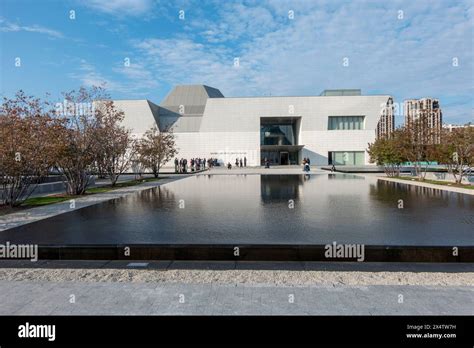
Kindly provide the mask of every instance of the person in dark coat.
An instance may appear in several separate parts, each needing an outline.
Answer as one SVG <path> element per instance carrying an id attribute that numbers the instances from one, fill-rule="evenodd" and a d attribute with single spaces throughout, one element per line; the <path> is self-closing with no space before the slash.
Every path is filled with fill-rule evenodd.
<path id="1" fill-rule="evenodd" d="M 264 159 L 265 167 L 266 168 L 270 168 L 270 163 L 268 159 L 266 158 Z"/>
<path id="2" fill-rule="evenodd" d="M 247 160 L 245 156 L 244 158 L 244 167 L 248 166 L 247 165 Z"/>

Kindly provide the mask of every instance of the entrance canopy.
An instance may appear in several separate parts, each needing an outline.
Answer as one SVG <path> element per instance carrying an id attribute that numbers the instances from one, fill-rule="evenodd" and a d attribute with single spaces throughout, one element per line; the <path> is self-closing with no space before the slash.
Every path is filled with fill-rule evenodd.
<path id="1" fill-rule="evenodd" d="M 297 152 L 301 150 L 304 146 L 305 145 L 261 145 L 261 151 L 280 151 L 293 152 Z"/>

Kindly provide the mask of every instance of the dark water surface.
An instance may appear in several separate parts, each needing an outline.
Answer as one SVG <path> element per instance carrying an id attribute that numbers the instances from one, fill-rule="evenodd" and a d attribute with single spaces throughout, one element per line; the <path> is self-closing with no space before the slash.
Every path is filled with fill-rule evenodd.
<path id="1" fill-rule="evenodd" d="M 466 195 L 387 182 L 350 174 L 318 174 L 309 178 L 302 175 L 202 175 L 176 181 L 164 186 L 144 191 L 122 198 L 92 206 L 6 231 L 0 232 L 0 241 L 5 242 L 49 244 L 140 244 L 144 243 L 161 244 L 327 244 L 335 241 L 339 243 L 359 243 L 369 245 L 474 245 L 474 196 Z M 403 209 L 397 208 L 402 201 Z"/>

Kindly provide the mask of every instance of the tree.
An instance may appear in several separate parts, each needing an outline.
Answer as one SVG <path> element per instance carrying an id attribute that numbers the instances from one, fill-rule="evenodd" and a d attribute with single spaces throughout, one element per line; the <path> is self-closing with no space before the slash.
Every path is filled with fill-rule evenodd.
<path id="1" fill-rule="evenodd" d="M 400 167 L 402 163 L 406 161 L 403 151 L 400 145 L 400 140 L 403 135 L 403 129 L 397 129 L 392 133 L 390 137 L 384 137 L 378 138 L 373 144 L 369 144 L 368 151 L 371 163 L 375 162 L 379 165 L 383 165 L 386 175 L 390 177 L 399 176 L 400 174 Z"/>
<path id="2" fill-rule="evenodd" d="M 441 139 L 441 144 L 437 145 L 435 154 L 439 163 L 445 164 L 448 170 L 454 177 L 456 183 L 461 184 L 463 178 L 468 172 L 474 164 L 474 127 L 462 127 L 458 128 L 454 128 L 452 131 L 444 130 Z"/>
<path id="3" fill-rule="evenodd" d="M 436 155 L 435 147 L 440 143 L 440 132 L 435 128 L 430 126 L 428 119 L 428 112 L 421 111 L 417 119 L 407 122 L 402 129 L 399 140 L 402 150 L 402 157 L 413 164 L 416 176 L 421 180 L 424 180 L 428 169 L 429 163 L 435 159 Z"/>
<path id="4" fill-rule="evenodd" d="M 11 99 L 4 97 L 0 110 L 0 204 L 6 204 L 12 207 L 19 205 L 31 195 L 39 184 L 43 181 L 58 158 L 58 149 L 57 135 L 62 126 L 60 121 L 51 117 L 52 110 L 48 102 L 27 95 L 21 90 Z"/>
<path id="5" fill-rule="evenodd" d="M 132 157 L 133 159 L 137 148 L 136 141 L 132 138 L 131 131 L 120 125 L 124 118 L 124 113 L 116 108 L 112 100 L 106 100 L 96 103 L 97 110 L 96 113 L 98 124 L 95 137 L 98 142 L 97 149 L 97 157 L 96 162 L 98 169 L 107 175 L 111 182 L 114 187 L 118 179 L 131 165 Z"/>
<path id="6" fill-rule="evenodd" d="M 82 87 L 77 91 L 63 93 L 64 99 L 64 107 L 58 107 L 57 114 L 65 119 L 65 126 L 59 136 L 61 146 L 60 157 L 57 162 L 58 171 L 63 174 L 68 194 L 75 195 L 80 195 L 84 194 L 91 181 L 94 163 L 98 157 L 99 141 L 97 138 L 97 130 L 99 126 L 99 121 L 96 115 L 94 100 L 100 100 L 107 99 L 108 96 L 102 87 L 93 87 L 89 89 Z"/>
<path id="7" fill-rule="evenodd" d="M 140 142 L 138 148 L 139 158 L 144 167 L 151 169 L 155 177 L 158 178 L 160 169 L 163 165 L 172 159 L 176 155 L 177 151 L 175 144 L 175 137 L 171 130 L 171 129 L 160 132 L 156 126 L 152 126 L 145 134 L 144 137 Z"/>

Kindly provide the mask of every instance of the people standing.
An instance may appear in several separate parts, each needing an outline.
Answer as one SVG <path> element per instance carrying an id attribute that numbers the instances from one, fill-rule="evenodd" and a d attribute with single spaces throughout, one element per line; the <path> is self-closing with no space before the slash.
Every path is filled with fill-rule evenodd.
<path id="1" fill-rule="evenodd" d="M 237 157 L 235 161 L 235 166 L 238 167 L 239 165 L 239 160 Z"/>
<path id="2" fill-rule="evenodd" d="M 306 172 L 309 172 L 310 170 L 310 168 L 309 159 L 306 159 L 304 165 L 304 169 L 302 169 Z"/>
<path id="3" fill-rule="evenodd" d="M 175 168 L 175 173 L 178 173 L 179 171 L 179 162 L 178 158 L 175 158 L 174 162 Z"/>
<path id="4" fill-rule="evenodd" d="M 247 165 L 247 160 L 245 156 L 244 158 L 244 167 L 248 166 Z"/>
<path id="5" fill-rule="evenodd" d="M 241 157 L 240 162 L 240 166 L 242 169 L 243 165 L 243 161 Z"/>

